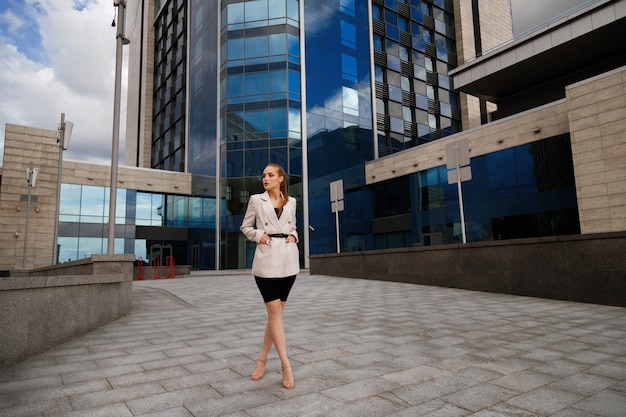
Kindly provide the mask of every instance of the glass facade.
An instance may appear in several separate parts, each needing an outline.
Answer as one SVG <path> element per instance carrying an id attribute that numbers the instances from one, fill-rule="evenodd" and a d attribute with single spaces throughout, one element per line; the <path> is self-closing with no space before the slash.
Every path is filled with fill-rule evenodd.
<path id="1" fill-rule="evenodd" d="M 156 6 L 161 6 L 158 10 L 154 25 L 155 32 L 154 73 L 152 146 L 151 164 L 152 168 L 171 171 L 185 172 L 185 144 L 187 60 L 186 54 L 187 0 L 171 0 L 160 2 Z"/>
<path id="2" fill-rule="evenodd" d="M 118 188 L 116 200 L 115 253 L 129 253 L 149 264 L 156 260 L 165 266 L 167 256 L 173 256 L 177 264 L 191 265 L 195 269 L 211 269 L 214 264 L 214 254 L 215 250 L 211 232 L 215 230 L 215 199 L 143 192 Z M 69 184 L 62 184 L 59 216 L 58 263 L 89 257 L 93 254 L 107 254 L 109 195 L 109 187 L 104 187 Z"/>
<path id="3" fill-rule="evenodd" d="M 308 199 L 310 224 L 314 229 L 309 236 L 309 250 L 311 254 L 337 252 L 335 217 L 330 208 L 330 182 L 340 179 L 344 182 L 345 210 L 339 213 L 342 235 L 340 241 L 341 247 L 363 248 L 369 235 L 371 212 L 368 208 L 369 204 L 368 190 L 364 186 L 364 162 L 375 158 L 373 126 L 372 94 L 370 51 L 370 38 L 368 29 L 370 9 L 367 2 L 352 0 L 307 0 L 304 5 L 305 24 L 306 94 L 306 119 L 308 170 Z"/>
<path id="4" fill-rule="evenodd" d="M 254 246 L 238 231 L 250 195 L 264 191 L 259 177 L 267 164 L 274 161 L 287 169 L 289 193 L 297 199 L 302 265 L 306 254 L 313 254 L 458 242 L 460 233 L 459 204 L 455 185 L 448 185 L 444 166 L 367 187 L 364 163 L 461 131 L 460 101 L 448 72 L 457 65 L 453 2 L 444 0 L 160 0 L 156 1 L 152 164 L 153 168 L 186 172 L 192 175 L 192 195 L 187 197 L 122 190 L 115 252 L 135 253 L 145 259 L 153 257 L 157 247 L 181 251 L 177 263 L 187 262 L 200 269 L 235 269 L 250 268 Z M 468 241 L 579 233 L 569 139 L 555 138 L 472 159 L 473 180 L 463 184 Z M 62 258 L 77 258 L 105 247 L 106 209 L 94 204 L 80 205 L 80 201 L 65 205 L 68 210 L 82 207 L 77 217 L 64 221 Z M 335 216 L 330 207 L 330 182 L 343 179 L 345 210 L 339 213 L 341 248 L 336 247 Z M 147 207 L 168 207 L 168 214 L 180 213 L 165 220 L 136 214 L 131 207 L 133 203 Z M 80 195 L 98 194 L 92 198 L 100 202 L 100 189 L 82 188 Z"/>
<path id="5" fill-rule="evenodd" d="M 303 176 L 301 64 L 300 49 L 300 4 L 298 0 L 223 1 L 221 16 L 219 109 L 220 119 L 219 153 L 220 225 L 220 266 L 225 269 L 251 267 L 253 246 L 239 231 L 250 195 L 263 191 L 260 176 L 267 163 L 279 163 L 288 174 L 288 190 L 298 201 L 302 212 L 302 180 Z"/>
<path id="6" fill-rule="evenodd" d="M 472 179 L 462 183 L 467 242 L 473 242 L 520 238 L 576 234 L 580 233 L 573 168 L 569 136 L 561 136 L 507 149 L 471 159 Z M 374 186 L 374 215 L 379 220 L 396 216 L 411 215 L 403 230 L 394 230 L 375 234 L 376 248 L 439 244 L 462 243 L 462 236 L 457 185 L 448 183 L 448 172 L 445 165 L 396 180 Z"/>
<path id="7" fill-rule="evenodd" d="M 453 2 L 441 0 L 388 0 L 373 2 L 372 9 L 373 42 L 375 70 L 378 153 L 383 156 L 461 131 L 461 117 L 459 95 L 454 91 L 448 71 L 457 65 L 453 7 Z"/>

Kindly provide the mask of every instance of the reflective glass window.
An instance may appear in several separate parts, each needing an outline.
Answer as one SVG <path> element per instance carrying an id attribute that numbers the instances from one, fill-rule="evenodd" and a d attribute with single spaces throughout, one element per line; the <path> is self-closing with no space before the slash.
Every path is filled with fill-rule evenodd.
<path id="1" fill-rule="evenodd" d="M 287 52 L 287 43 L 286 34 L 282 33 L 274 34 L 269 36 L 269 55 L 285 55 Z"/>
<path id="2" fill-rule="evenodd" d="M 227 52 L 228 60 L 238 60 L 244 58 L 244 39 L 229 39 L 227 43 Z M 201 54 L 197 54 L 197 56 L 201 57 Z"/>
<path id="3" fill-rule="evenodd" d="M 356 82 L 358 81 L 357 70 L 357 62 L 355 57 L 349 54 L 343 53 L 342 56 L 342 68 L 343 78 L 350 81 Z"/>
<path id="4" fill-rule="evenodd" d="M 381 36 L 377 34 L 374 34 L 373 37 L 373 46 L 375 50 L 379 51 L 383 51 L 383 44 L 384 46 L 383 40 Z"/>
<path id="5" fill-rule="evenodd" d="M 234 3 L 228 4 L 227 9 L 227 20 L 228 24 L 242 23 L 244 20 L 244 2 L 240 3 Z M 202 16 L 201 13 L 197 15 Z"/>
<path id="6" fill-rule="evenodd" d="M 259 36 L 257 37 L 248 37 L 244 39 L 245 45 L 245 57 L 248 58 L 263 57 L 268 55 L 268 36 Z"/>
<path id="7" fill-rule="evenodd" d="M 229 97 L 238 96 L 244 96 L 244 75 L 229 75 L 227 79 L 227 89 Z"/>
<path id="8" fill-rule="evenodd" d="M 382 20 L 381 13 L 382 13 L 381 6 L 374 4 L 372 4 L 372 15 L 373 19 Z"/>
<path id="9" fill-rule="evenodd" d="M 269 0 L 268 4 L 269 8 L 269 19 L 284 17 L 286 16 L 286 4 L 285 0 Z"/>
<path id="10" fill-rule="evenodd" d="M 340 0 L 340 10 L 345 13 L 350 15 L 353 16 L 355 15 L 355 0 Z"/>
<path id="11" fill-rule="evenodd" d="M 260 20 L 264 20 L 268 19 L 268 7 L 267 0 L 252 0 L 244 3 L 245 7 L 245 21 L 250 22 Z"/>
<path id="12" fill-rule="evenodd" d="M 359 103 L 358 92 L 351 88 L 343 86 L 343 107 L 344 113 L 359 116 Z"/>
<path id="13" fill-rule="evenodd" d="M 341 25 L 340 23 L 341 31 L 341 37 L 342 45 L 352 48 L 356 48 L 356 30 L 355 25 L 345 20 L 341 20 Z"/>

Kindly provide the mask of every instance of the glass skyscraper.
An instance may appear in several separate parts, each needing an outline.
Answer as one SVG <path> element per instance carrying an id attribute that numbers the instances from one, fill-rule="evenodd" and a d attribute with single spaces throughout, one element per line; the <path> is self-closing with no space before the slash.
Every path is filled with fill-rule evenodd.
<path id="1" fill-rule="evenodd" d="M 201 198 L 203 207 L 215 207 L 211 221 L 196 220 L 208 226 L 184 244 L 194 249 L 194 263 L 209 269 L 250 268 L 254 246 L 238 231 L 250 195 L 263 191 L 259 175 L 269 162 L 281 164 L 288 174 L 289 193 L 297 198 L 302 265 L 306 267 L 308 255 L 340 251 L 376 249 L 427 244 L 434 235 L 435 243 L 454 243 L 456 218 L 452 207 L 459 204 L 446 196 L 446 174 L 427 171 L 375 186 L 366 186 L 364 163 L 460 132 L 464 111 L 449 74 L 458 62 L 454 3 L 450 0 L 149 0 L 142 9 L 141 42 L 131 54 L 131 67 L 141 67 L 141 78 L 133 81 L 145 90 L 138 112 L 152 131 L 126 139 L 138 166 L 192 174 L 192 197 Z M 340 213 L 340 248 L 336 243 L 336 220 L 330 204 L 330 182 L 343 179 L 345 210 Z M 481 230 L 475 233 L 477 241 L 493 231 Z M 512 179 L 516 186 L 529 172 Z"/>
<path id="2" fill-rule="evenodd" d="M 340 178 L 344 181 L 346 209 L 341 215 L 342 233 L 340 250 L 373 248 L 371 194 L 364 184 L 364 162 L 460 131 L 459 95 L 453 91 L 447 72 L 456 62 L 452 1 L 263 0 L 241 1 L 160 0 L 154 3 L 153 28 L 145 32 L 154 37 L 150 168 L 187 172 L 194 176 L 194 194 L 216 200 L 217 231 L 207 233 L 202 245 L 216 249 L 216 269 L 249 268 L 253 248 L 238 231 L 250 194 L 263 191 L 258 177 L 267 163 L 274 162 L 286 168 L 290 193 L 298 199 L 301 240 L 303 256 L 336 251 L 334 215 L 330 212 L 329 183 Z"/>

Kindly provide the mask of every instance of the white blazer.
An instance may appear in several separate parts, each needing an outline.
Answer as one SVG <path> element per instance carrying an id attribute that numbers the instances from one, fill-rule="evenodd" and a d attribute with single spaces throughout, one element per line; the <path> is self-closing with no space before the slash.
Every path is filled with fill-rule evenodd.
<path id="1" fill-rule="evenodd" d="M 252 266 L 252 274 L 257 277 L 272 278 L 281 278 L 298 274 L 300 269 L 298 243 L 288 243 L 286 238 L 271 238 L 271 244 L 259 244 L 260 240 L 264 233 L 271 234 L 286 234 L 293 235 L 297 242 L 299 237 L 296 228 L 296 200 L 290 196 L 279 219 L 276 214 L 267 190 L 265 193 L 252 195 L 249 200 L 246 212 L 240 230 L 248 239 L 257 243 Z"/>

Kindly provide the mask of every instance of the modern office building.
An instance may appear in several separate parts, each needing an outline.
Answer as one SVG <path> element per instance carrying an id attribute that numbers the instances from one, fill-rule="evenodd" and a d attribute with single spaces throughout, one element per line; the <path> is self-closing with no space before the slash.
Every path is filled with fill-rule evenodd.
<path id="1" fill-rule="evenodd" d="M 366 185 L 364 163 L 442 138 L 462 130 L 463 117 L 466 125 L 480 124 L 480 102 L 454 90 L 449 72 L 466 58 L 458 52 L 474 54 L 483 45 L 473 41 L 474 23 L 481 22 L 485 47 L 492 47 L 512 38 L 509 4 L 498 1 L 483 1 L 480 10 L 469 2 L 435 1 L 318 1 L 276 0 L 187 2 L 186 0 L 144 2 L 131 35 L 131 56 L 126 163 L 149 168 L 191 173 L 194 195 L 216 199 L 216 230 L 197 243 L 203 247 L 215 247 L 216 268 L 242 268 L 250 265 L 253 246 L 238 231 L 249 195 L 262 190 L 258 177 L 267 163 L 276 162 L 287 168 L 290 191 L 298 200 L 304 265 L 307 254 L 343 250 L 360 250 L 419 243 L 422 238 L 402 235 L 400 242 L 380 237 L 396 231 L 383 229 L 375 236 L 372 229 L 375 194 Z M 343 179 L 346 209 L 340 215 L 340 248 L 336 248 L 336 216 L 331 212 L 329 183 Z"/>
<path id="2" fill-rule="evenodd" d="M 468 242 L 502 239 L 626 231 L 626 194 L 622 185 L 626 175 L 626 45 L 616 41 L 626 36 L 626 0 L 593 0 L 524 35 L 513 39 L 509 3 L 497 0 L 342 0 L 160 1 L 144 0 L 127 35 L 131 40 L 125 165 L 119 174 L 115 252 L 133 253 L 148 262 L 174 255 L 177 264 L 188 264 L 197 269 L 249 268 L 254 247 L 238 230 L 250 195 L 263 190 L 258 177 L 267 163 L 276 162 L 287 168 L 290 193 L 297 197 L 302 265 L 307 266 L 309 254 L 459 243 L 465 231 Z M 105 252 L 109 186 L 107 167 L 68 161 L 64 163 L 59 216 L 59 262 Z M 8 125 L 0 199 L 3 222 L 17 229 L 14 235 L 3 234 L 0 244 L 21 260 L 25 215 L 19 211 L 28 188 L 17 181 L 29 163 L 19 142 L 26 141 L 54 152 L 54 133 Z M 447 147 L 467 141 L 473 179 L 462 183 L 463 201 L 459 199 L 457 184 L 449 184 Z M 48 198 L 39 192 L 40 213 L 33 217 L 38 236 L 49 236 L 54 217 L 42 204 Z M 330 183 L 342 180 L 344 211 L 332 213 Z M 44 261 L 27 259 L 28 266 L 47 265 L 49 244 L 40 239 Z M 56 175 L 52 157 L 47 178 L 52 199 Z"/>

